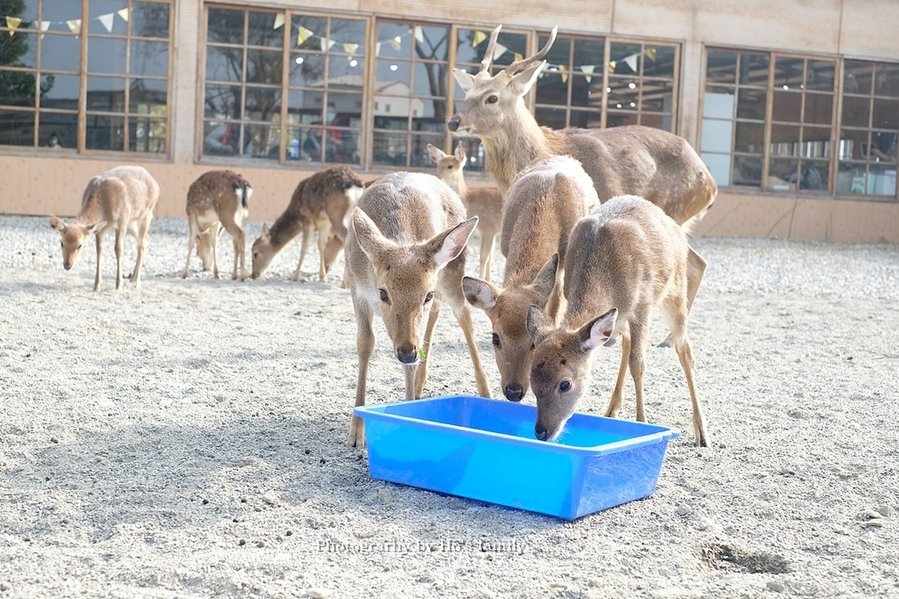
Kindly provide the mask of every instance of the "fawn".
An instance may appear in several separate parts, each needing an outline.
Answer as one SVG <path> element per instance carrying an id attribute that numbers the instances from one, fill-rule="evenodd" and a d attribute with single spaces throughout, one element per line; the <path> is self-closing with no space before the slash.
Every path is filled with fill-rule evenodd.
<path id="1" fill-rule="evenodd" d="M 398 359 L 404 368 L 406 400 L 422 396 L 433 351 L 431 344 L 434 327 L 443 301 L 447 301 L 463 331 L 475 372 L 477 393 L 489 398 L 489 386 L 475 346 L 471 316 L 463 296 L 461 283 L 465 264 L 465 246 L 478 221 L 477 216 L 465 220 L 465 209 L 455 192 L 437 178 L 427 174 L 401 172 L 382 176 L 366 189 L 354 211 L 346 247 L 347 273 L 357 324 L 358 373 L 355 406 L 364 406 L 368 365 L 374 347 L 373 320 L 376 313 L 380 313 Z M 364 445 L 364 425 L 361 419 L 353 416 L 348 439 L 351 445 Z"/>
<path id="2" fill-rule="evenodd" d="M 604 415 L 616 417 L 621 406 L 625 375 L 629 368 L 636 388 L 636 419 L 644 422 L 643 379 L 647 333 L 653 309 L 660 308 L 670 328 L 676 352 L 685 375 L 692 405 L 695 440 L 698 446 L 708 446 L 708 440 L 694 381 L 694 359 L 687 333 L 688 303 L 687 276 L 689 247 L 684 231 L 657 206 L 637 196 L 620 196 L 612 199 L 578 222 L 571 234 L 564 285 L 568 305 L 560 327 L 536 305 L 529 308 L 526 326 L 535 346 L 530 378 L 537 401 L 536 437 L 542 440 L 551 440 L 558 436 L 589 384 L 594 349 L 620 335 L 622 354 L 615 387 Z"/>
<path id="3" fill-rule="evenodd" d="M 60 233 L 64 268 L 69 271 L 75 263 L 85 239 L 91 234 L 95 234 L 96 250 L 96 267 L 94 291 L 101 289 L 101 274 L 102 237 L 108 229 L 115 229 L 116 289 L 121 289 L 123 276 L 121 263 L 126 232 L 137 240 L 137 253 L 135 266 L 130 279 L 135 286 L 139 286 L 141 266 L 147 246 L 150 226 L 159 197 L 159 185 L 145 168 L 138 166 L 118 166 L 90 179 L 84 191 L 80 211 L 73 223 L 67 223 L 55 216 L 49 216 L 49 225 Z"/>

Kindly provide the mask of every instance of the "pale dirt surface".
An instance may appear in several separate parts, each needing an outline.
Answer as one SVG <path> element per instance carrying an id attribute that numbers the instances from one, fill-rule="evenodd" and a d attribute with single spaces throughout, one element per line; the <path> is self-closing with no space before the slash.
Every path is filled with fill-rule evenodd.
<path id="1" fill-rule="evenodd" d="M 700 390 L 713 447 L 693 448 L 688 394 L 673 350 L 652 348 L 647 357 L 647 411 L 651 421 L 679 428 L 685 435 L 670 445 L 654 496 L 571 522 L 370 480 L 364 452 L 345 445 L 356 375 L 355 324 L 348 292 L 339 288 L 342 260 L 327 284 L 289 281 L 299 249 L 292 244 L 275 260 L 262 281 L 211 280 L 207 272 L 180 280 L 188 230 L 183 220 L 155 220 L 141 289 L 114 290 L 111 238 L 104 254 L 104 291 L 92 293 L 94 248 L 88 244 L 73 272 L 63 272 L 57 235 L 42 218 L 0 216 L 0 385 L 0 597 L 297 597 L 756 597 L 760 596 L 867 597 L 899 596 L 899 248 L 727 239 L 695 239 L 710 265 L 690 322 Z M 427 395 L 473 392 L 474 383 L 462 336 L 448 311 L 440 316 Z M 402 397 L 400 369 L 380 324 L 370 376 L 370 404 Z M 580 410 L 599 414 L 610 393 L 620 350 L 616 345 L 598 357 L 592 391 Z M 498 388 L 486 316 L 476 312 L 477 339 L 491 379 Z M 224 273 L 232 268 L 227 235 L 220 243 Z M 633 392 L 629 385 L 622 417 L 634 418 Z M 314 247 L 303 269 L 311 277 L 317 270 Z M 129 239 L 126 273 L 133 263 L 133 241 Z M 260 223 L 252 222 L 249 239 L 257 237 Z M 653 339 L 665 336 L 656 322 Z"/>

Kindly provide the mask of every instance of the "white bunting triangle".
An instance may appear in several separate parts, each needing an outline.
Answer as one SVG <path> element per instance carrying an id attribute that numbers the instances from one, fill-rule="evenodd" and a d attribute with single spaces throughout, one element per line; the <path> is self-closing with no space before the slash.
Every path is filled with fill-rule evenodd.
<path id="1" fill-rule="evenodd" d="M 579 68 L 587 75 L 585 78 L 588 83 L 592 82 L 592 74 L 595 70 L 595 65 L 583 65 Z"/>
<path id="2" fill-rule="evenodd" d="M 273 30 L 276 30 L 280 28 L 284 25 L 285 21 L 284 15 L 282 14 L 277 14 L 275 17 L 275 21 L 273 26 Z"/>
<path id="3" fill-rule="evenodd" d="M 117 13 L 124 21 L 128 22 L 129 20 L 129 10 L 131 9 L 125 8 L 118 11 L 117 12 Z"/>
<path id="4" fill-rule="evenodd" d="M 420 43 L 424 44 L 424 35 L 422 27 L 418 26 L 414 26 L 414 36 L 416 40 Z"/>
<path id="5" fill-rule="evenodd" d="M 493 61 L 498 60 L 508 49 L 507 47 L 501 44 L 497 43 L 494 50 L 493 57 Z"/>
<path id="6" fill-rule="evenodd" d="M 73 20 L 67 20 L 66 23 L 69 29 L 73 34 L 80 35 L 82 22 L 81 19 L 75 19 Z"/>
<path id="7" fill-rule="evenodd" d="M 103 26 L 107 31 L 109 33 L 111 33 L 113 28 L 114 20 L 115 13 L 110 13 L 101 15 L 97 18 Z"/>

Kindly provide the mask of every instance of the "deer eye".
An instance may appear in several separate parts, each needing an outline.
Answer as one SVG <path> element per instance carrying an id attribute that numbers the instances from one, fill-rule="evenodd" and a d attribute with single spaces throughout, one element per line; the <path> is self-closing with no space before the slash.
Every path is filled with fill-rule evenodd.
<path id="1" fill-rule="evenodd" d="M 79 250 L 80 250 L 83 244 L 79 244 L 76 249 Z"/>
<path id="2" fill-rule="evenodd" d="M 432 292 L 428 292 L 425 297 L 424 301 L 425 305 L 433 300 L 434 293 Z M 382 298 L 383 300 L 383 295 Z"/>
<path id="3" fill-rule="evenodd" d="M 387 292 L 384 288 L 379 288 L 379 292 L 381 301 L 386 303 L 389 301 L 389 297 Z"/>
<path id="4" fill-rule="evenodd" d="M 495 347 L 499 348 L 501 347 L 501 343 L 499 335 L 493 332 L 492 337 L 492 342 Z"/>
<path id="5" fill-rule="evenodd" d="M 493 104 L 497 103 L 499 99 L 497 95 L 494 94 L 487 97 L 486 102 L 488 104 Z"/>
<path id="6" fill-rule="evenodd" d="M 564 393 L 569 391 L 571 387 L 571 382 L 567 380 L 563 380 L 559 385 L 559 390 Z"/>

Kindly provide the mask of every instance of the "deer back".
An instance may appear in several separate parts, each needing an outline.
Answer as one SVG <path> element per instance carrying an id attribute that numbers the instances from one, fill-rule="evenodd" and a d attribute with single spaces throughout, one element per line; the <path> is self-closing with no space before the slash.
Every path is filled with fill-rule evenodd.
<path id="1" fill-rule="evenodd" d="M 102 222 L 127 224 L 131 220 L 143 217 L 154 210 L 158 202 L 159 194 L 159 185 L 145 168 L 138 166 L 120 166 L 109 170 L 97 177 L 92 178 L 88 184 L 83 195 L 82 208 L 77 220 L 79 222 Z"/>

